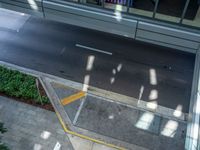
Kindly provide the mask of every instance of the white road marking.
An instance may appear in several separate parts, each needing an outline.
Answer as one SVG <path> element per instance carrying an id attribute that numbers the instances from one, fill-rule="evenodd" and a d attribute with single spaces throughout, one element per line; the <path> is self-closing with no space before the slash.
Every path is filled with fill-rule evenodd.
<path id="1" fill-rule="evenodd" d="M 110 52 L 105 51 L 98 49 L 90 47 L 85 46 L 80 44 L 77 44 L 74 46 L 79 47 L 84 49 L 88 49 L 89 50 L 98 52 L 103 53 L 108 55 L 112 55 L 112 53 Z"/>
<path id="2" fill-rule="evenodd" d="M 55 145 L 53 150 L 60 150 L 61 149 L 61 145 L 58 141 L 56 144 L 57 145 Z"/>

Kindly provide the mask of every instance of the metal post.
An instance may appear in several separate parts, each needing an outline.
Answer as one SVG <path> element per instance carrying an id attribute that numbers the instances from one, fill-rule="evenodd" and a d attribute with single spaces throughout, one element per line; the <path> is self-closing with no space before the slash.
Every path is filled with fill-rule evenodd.
<path id="1" fill-rule="evenodd" d="M 102 6 L 104 9 L 105 5 L 105 0 L 102 0 Z"/>
<path id="2" fill-rule="evenodd" d="M 42 8 L 43 18 L 46 18 L 44 10 L 44 0 L 42 0 L 41 3 Z"/>
<path id="3" fill-rule="evenodd" d="M 156 0 L 156 1 L 153 13 L 153 17 L 154 19 L 157 11 L 157 10 L 159 2 L 159 0 Z"/>
<path id="4" fill-rule="evenodd" d="M 199 129 L 200 117 L 200 48 L 199 50 L 196 54 L 195 66 L 194 71 L 192 87 L 190 102 L 189 113 L 187 124 L 187 129 L 185 145 L 185 149 L 188 150 L 197 150 L 198 146 L 198 139 L 199 135 L 198 135 L 200 128 Z"/>
<path id="5" fill-rule="evenodd" d="M 187 9 L 189 5 L 190 0 L 187 0 L 182 14 L 181 17 L 180 22 L 178 23 L 182 24 L 182 22 L 185 16 Z"/>
<path id="6" fill-rule="evenodd" d="M 127 0 L 127 14 L 129 12 L 130 2 L 130 0 Z"/>

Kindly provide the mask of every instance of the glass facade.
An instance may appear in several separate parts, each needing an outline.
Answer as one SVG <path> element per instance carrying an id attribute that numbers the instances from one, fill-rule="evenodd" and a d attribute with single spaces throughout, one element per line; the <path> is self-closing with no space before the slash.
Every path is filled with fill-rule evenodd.
<path id="1" fill-rule="evenodd" d="M 163 20 L 179 23 L 181 18 L 182 12 L 183 12 L 186 1 L 187 0 L 175 0 L 171 1 L 167 0 L 160 0 L 156 11 L 155 18 L 162 20 Z"/>
<path id="2" fill-rule="evenodd" d="M 127 10 L 128 0 L 105 0 L 104 3 L 104 7 L 109 9 L 113 9 L 115 12 L 127 12 Z"/>
<path id="3" fill-rule="evenodd" d="M 200 28 L 200 0 L 190 0 L 190 1 L 187 7 L 185 15 L 182 22 L 184 24 L 193 26 L 198 27 Z"/>
<path id="4" fill-rule="evenodd" d="M 133 15 L 138 15 L 148 17 L 154 19 L 162 20 L 170 22 L 172 22 L 180 24 L 188 25 L 200 28 L 200 0 L 72 0 L 75 2 L 88 5 L 94 7 L 98 7 L 106 9 L 113 10 L 115 14 L 127 13 Z"/>
<path id="5" fill-rule="evenodd" d="M 149 17 L 153 17 L 153 13 L 156 2 L 155 0 L 132 0 L 131 6 L 130 4 L 129 7 L 129 13 L 140 15 L 141 15 Z"/>

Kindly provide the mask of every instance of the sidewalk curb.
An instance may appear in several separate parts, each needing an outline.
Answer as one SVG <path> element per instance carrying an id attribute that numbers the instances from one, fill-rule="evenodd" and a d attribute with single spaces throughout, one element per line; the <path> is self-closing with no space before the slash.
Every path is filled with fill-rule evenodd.
<path id="1" fill-rule="evenodd" d="M 49 80 L 48 78 L 46 79 L 42 77 L 42 78 L 40 77 L 41 84 L 42 84 L 50 100 L 53 105 L 57 116 L 62 126 L 64 131 L 69 134 L 80 137 L 81 138 L 94 142 L 100 144 L 116 149 L 121 150 L 125 150 L 127 149 L 113 144 L 108 143 L 102 140 L 99 140 L 95 138 L 91 138 L 90 136 L 87 136 L 83 134 L 78 133 L 73 124 L 69 118 L 67 113 L 63 110 L 63 107 L 59 107 L 59 109 L 55 106 L 60 106 L 54 104 L 55 100 L 53 100 L 53 98 L 57 99 L 57 102 L 59 99 L 55 93 L 54 95 L 52 91 L 51 90 L 53 89 L 51 85 L 50 84 L 51 81 L 47 81 Z M 62 120 L 65 118 L 67 118 L 66 120 Z M 64 115 L 65 117 L 60 117 Z M 60 105 L 62 105 L 61 102 Z M 49 84 L 48 86 L 46 85 Z"/>
<path id="2" fill-rule="evenodd" d="M 120 150 L 126 150 L 126 149 L 112 144 L 106 143 L 102 141 L 91 138 L 87 136 L 85 136 L 83 135 L 72 131 L 68 128 L 67 128 L 60 115 L 57 111 L 56 114 L 65 132 L 72 135 L 77 136 L 84 139 L 94 142 L 100 144 L 113 148 Z"/>
<path id="3" fill-rule="evenodd" d="M 156 114 L 159 116 L 167 118 L 172 119 L 183 122 L 186 122 L 188 117 L 188 114 L 186 113 L 182 113 L 181 116 L 177 117 L 173 115 L 174 111 L 173 109 L 168 108 L 158 105 L 156 109 L 149 108 L 148 105 L 150 104 L 152 104 L 142 100 L 138 100 L 132 97 L 108 91 L 91 86 L 89 86 L 88 89 L 87 93 L 99 97 L 105 98 L 115 102 L 120 103 L 129 107 L 136 108 L 142 110 L 148 111 Z M 81 83 L 65 79 L 52 75 L 38 71 L 31 69 L 30 69 L 13 64 L 1 61 L 0 60 L 0 65 L 13 70 L 17 70 L 26 74 L 28 74 L 37 77 L 37 78 L 42 77 L 46 77 L 50 79 L 52 81 L 54 81 L 61 84 L 64 84 L 70 87 L 80 90 L 82 90 L 84 85 Z"/>
<path id="4" fill-rule="evenodd" d="M 45 90 L 54 108 L 57 116 L 61 125 L 62 125 L 64 131 L 69 134 L 97 143 L 103 145 L 116 149 L 120 150 L 131 149 L 135 150 L 140 149 L 145 150 L 147 149 L 136 144 L 132 144 L 109 137 L 84 129 L 74 126 L 70 119 L 68 115 L 62 106 L 58 96 L 55 92 L 53 88 L 51 83 L 57 83 L 63 85 L 67 87 L 73 88 L 78 90 L 82 90 L 83 86 L 83 84 L 68 80 L 48 74 L 33 70 L 22 67 L 8 63 L 0 61 L 0 66 L 3 66 L 12 70 L 17 70 L 23 73 L 31 75 L 37 78 L 38 78 Z M 119 101 L 119 97 L 123 100 L 125 100 L 122 98 L 127 98 L 128 100 L 132 100 L 132 103 L 134 103 L 133 98 L 115 93 L 111 92 L 104 92 L 105 90 L 100 89 L 93 87 L 89 87 L 87 93 L 88 95 L 92 95 L 97 97 L 101 97 L 102 99 L 131 107 L 140 110 L 152 112 L 158 116 L 162 116 L 162 115 L 155 112 L 156 111 L 151 111 L 141 107 L 138 107 L 138 102 L 136 106 L 135 105 L 131 105 L 118 101 L 114 100 L 113 99 L 118 97 Z M 174 120 L 178 120 L 182 122 L 186 122 L 185 121 L 178 118 L 173 118 Z M 164 115 L 164 118 L 168 118 L 168 116 Z M 108 95 L 112 93 L 114 95 Z M 171 118 L 169 117 L 169 119 L 173 119 Z M 54 104 L 57 103 L 59 104 Z"/>
<path id="5" fill-rule="evenodd" d="M 55 110 L 56 115 L 62 127 L 65 132 L 65 133 L 73 135 L 92 142 L 96 143 L 112 148 L 119 150 L 125 150 L 127 149 L 116 145 L 105 142 L 102 140 L 100 140 L 86 136 L 82 134 L 80 134 L 76 132 L 74 132 L 75 130 L 72 124 L 67 124 L 67 127 L 65 123 L 66 122 L 71 122 L 71 121 L 68 117 L 67 121 L 64 121 L 61 114 L 60 113 L 66 111 L 59 111 L 54 102 L 52 99 L 52 97 L 58 99 L 57 95 L 55 93 L 54 96 L 50 90 L 53 90 L 48 88 L 52 88 L 51 85 L 47 87 L 45 84 L 46 83 L 45 80 L 51 80 L 47 83 L 51 84 L 49 83 L 54 80 L 50 79 L 47 78 L 51 78 L 57 78 L 57 77 L 43 73 L 35 71 L 35 70 L 28 69 L 15 65 L 7 63 L 0 61 L 0 65 L 12 70 L 17 70 L 21 72 L 35 77 L 38 78 L 38 79 L 42 85 L 53 106 Z M 62 109 L 64 108 L 60 108 L 58 109 Z M 64 115 L 67 116 L 67 114 Z M 58 104 L 57 106 L 59 106 Z M 48 79 L 45 79 L 46 78 Z"/>

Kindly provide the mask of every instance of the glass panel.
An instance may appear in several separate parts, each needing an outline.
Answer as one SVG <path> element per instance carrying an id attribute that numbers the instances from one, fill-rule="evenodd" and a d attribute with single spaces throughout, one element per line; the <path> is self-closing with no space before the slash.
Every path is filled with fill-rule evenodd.
<path id="1" fill-rule="evenodd" d="M 79 2 L 79 0 L 64 0 L 62 1 L 71 2 L 71 1 L 74 2 Z"/>
<path id="2" fill-rule="evenodd" d="M 80 0 L 80 3 L 84 3 L 97 6 L 102 6 L 102 0 Z"/>
<path id="3" fill-rule="evenodd" d="M 181 16 L 184 8 L 185 6 L 186 0 L 160 0 L 158 4 L 157 12 L 156 13 L 155 18 L 163 20 L 172 21 L 170 22 L 175 22 L 179 23 L 180 21 Z"/>
<path id="4" fill-rule="evenodd" d="M 151 17 L 153 16 L 153 12 L 156 2 L 156 0 L 130 0 L 129 3 L 129 13 L 132 13 L 145 16 Z"/>
<path id="5" fill-rule="evenodd" d="M 114 9 L 116 13 L 117 14 L 115 15 L 119 15 L 117 13 L 124 12 L 128 11 L 127 10 L 127 8 L 128 0 L 105 0 L 104 5 L 104 7 L 110 9 Z"/>
<path id="6" fill-rule="evenodd" d="M 183 24 L 192 25 L 190 26 L 200 27 L 200 0 L 190 0 L 190 2 L 187 9 L 183 22 Z"/>

